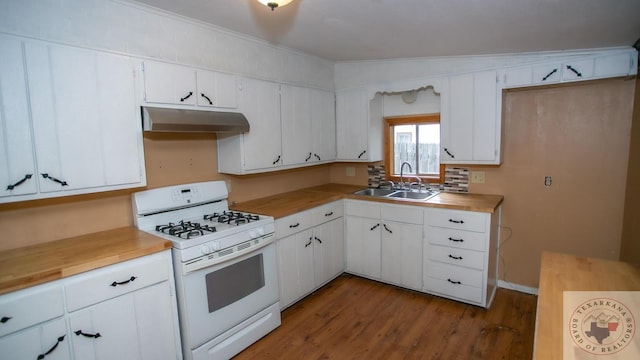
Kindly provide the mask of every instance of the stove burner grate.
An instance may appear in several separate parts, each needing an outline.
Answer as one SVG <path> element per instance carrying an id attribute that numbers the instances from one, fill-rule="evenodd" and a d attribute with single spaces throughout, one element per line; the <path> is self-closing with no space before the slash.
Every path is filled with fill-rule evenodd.
<path id="1" fill-rule="evenodd" d="M 230 224 L 235 225 L 240 225 L 250 223 L 250 222 L 260 220 L 259 215 L 248 214 L 239 212 L 229 211 L 224 211 L 221 213 L 216 213 L 204 215 L 204 220 L 208 220 L 214 222 Z"/>
<path id="2" fill-rule="evenodd" d="M 184 239 L 189 239 L 205 235 L 205 233 L 212 233 L 217 231 L 215 227 L 207 225 L 202 225 L 199 223 L 188 221 L 181 221 L 178 223 L 172 223 L 160 225 L 156 225 L 156 231 L 166 234 Z"/>

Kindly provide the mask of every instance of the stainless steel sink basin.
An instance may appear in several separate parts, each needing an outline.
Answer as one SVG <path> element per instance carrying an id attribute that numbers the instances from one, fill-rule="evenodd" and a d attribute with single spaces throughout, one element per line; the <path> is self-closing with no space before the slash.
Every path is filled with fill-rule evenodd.
<path id="1" fill-rule="evenodd" d="M 362 195 L 369 196 L 384 197 L 396 192 L 396 190 L 385 189 L 371 188 L 367 188 L 354 192 L 355 195 Z"/>
<path id="2" fill-rule="evenodd" d="M 421 200 L 426 199 L 436 194 L 432 193 L 422 193 L 418 192 L 402 191 L 397 191 L 387 196 L 390 198 L 409 199 Z"/>

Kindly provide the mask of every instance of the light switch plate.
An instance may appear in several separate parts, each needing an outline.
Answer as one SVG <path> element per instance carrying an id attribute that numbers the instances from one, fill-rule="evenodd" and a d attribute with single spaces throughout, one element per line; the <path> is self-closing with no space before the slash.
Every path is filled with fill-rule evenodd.
<path id="1" fill-rule="evenodd" d="M 355 175 L 355 168 L 353 167 L 346 167 L 346 176 L 350 177 L 354 177 Z"/>
<path id="2" fill-rule="evenodd" d="M 485 183 L 485 172 L 483 171 L 473 171 L 471 174 L 471 182 L 474 183 Z"/>

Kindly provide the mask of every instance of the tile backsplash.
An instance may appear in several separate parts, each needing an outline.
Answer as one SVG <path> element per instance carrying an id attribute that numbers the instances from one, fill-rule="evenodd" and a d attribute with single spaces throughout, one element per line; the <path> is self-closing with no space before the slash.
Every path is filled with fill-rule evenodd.
<path id="1" fill-rule="evenodd" d="M 368 186 L 371 187 L 377 187 L 379 186 L 381 182 L 385 180 L 385 166 L 381 164 L 382 165 L 369 165 L 368 168 Z"/>
<path id="2" fill-rule="evenodd" d="M 454 167 L 446 167 L 445 172 L 445 180 L 443 186 L 443 191 L 450 192 L 467 193 L 469 190 L 469 174 L 470 172 L 468 168 Z"/>

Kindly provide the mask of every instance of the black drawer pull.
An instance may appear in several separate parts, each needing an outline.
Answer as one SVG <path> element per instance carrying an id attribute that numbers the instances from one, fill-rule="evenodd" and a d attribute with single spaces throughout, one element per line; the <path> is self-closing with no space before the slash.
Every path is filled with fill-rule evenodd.
<path id="1" fill-rule="evenodd" d="M 185 97 L 181 98 L 180 99 L 181 102 L 183 102 L 187 99 L 191 97 L 193 94 L 193 92 L 189 92 Z"/>
<path id="2" fill-rule="evenodd" d="M 582 77 L 582 74 L 577 70 L 570 65 L 567 65 L 566 68 L 571 71 L 575 73 L 577 77 Z"/>
<path id="3" fill-rule="evenodd" d="M 379 223 L 370 228 L 371 232 L 372 231 L 381 225 Z"/>
<path id="4" fill-rule="evenodd" d="M 326 217 L 334 215 L 333 214 L 333 212 L 328 212 L 330 213 L 325 213 L 325 215 Z"/>
<path id="5" fill-rule="evenodd" d="M 305 244 L 305 248 L 311 245 L 312 243 L 312 237 L 310 237 L 309 240 L 309 242 Z"/>
<path id="6" fill-rule="evenodd" d="M 460 285 L 461 285 L 461 282 L 459 281 L 454 281 L 448 278 L 447 281 L 453 284 Z"/>
<path id="7" fill-rule="evenodd" d="M 272 164 L 273 165 L 275 165 L 280 161 L 281 157 L 279 154 L 276 159 Z"/>
<path id="8" fill-rule="evenodd" d="M 462 239 L 457 239 L 449 237 L 448 240 L 455 242 L 464 242 L 464 240 Z"/>
<path id="9" fill-rule="evenodd" d="M 14 184 L 8 185 L 6 189 L 7 190 L 12 190 L 16 187 L 19 186 L 25 182 L 26 180 L 31 179 L 31 178 L 33 174 L 26 174 L 23 178 Z"/>
<path id="10" fill-rule="evenodd" d="M 321 239 L 319 239 L 319 238 L 314 236 L 314 239 L 320 243 L 322 243 Z"/>
<path id="11" fill-rule="evenodd" d="M 546 81 L 552 74 L 556 73 L 558 69 L 556 68 L 554 69 L 541 79 L 543 80 L 541 81 Z"/>
<path id="12" fill-rule="evenodd" d="M 457 220 L 449 219 L 448 221 L 452 223 L 459 224 L 464 224 L 464 221 L 462 220 Z"/>
<path id="13" fill-rule="evenodd" d="M 446 148 L 444 148 L 444 150 L 451 158 L 455 158 L 455 156 Z"/>
<path id="14" fill-rule="evenodd" d="M 43 173 L 41 174 L 44 179 L 48 179 L 54 182 L 58 183 L 62 186 L 68 186 L 68 184 L 66 181 L 60 180 L 47 174 L 48 173 Z"/>
<path id="15" fill-rule="evenodd" d="M 297 223 L 293 225 L 289 225 L 289 228 L 295 228 L 299 226 L 300 224 L 301 223 Z"/>
<path id="16" fill-rule="evenodd" d="M 12 317 L 8 317 L 4 316 L 0 319 L 0 323 L 5 323 L 12 319 Z"/>
<path id="17" fill-rule="evenodd" d="M 74 332 L 77 336 L 82 336 L 92 338 L 98 339 L 97 338 L 101 337 L 101 335 L 99 332 L 95 334 L 90 334 L 82 332 L 82 330 L 78 330 Z"/>
<path id="18" fill-rule="evenodd" d="M 119 285 L 123 285 L 134 281 L 136 278 L 135 276 L 131 276 L 129 279 L 121 282 L 117 282 L 115 281 L 110 284 L 110 286 L 115 287 Z"/>
<path id="19" fill-rule="evenodd" d="M 461 260 L 464 259 L 460 256 L 454 256 L 450 254 L 449 255 L 448 254 L 449 258 L 456 260 Z"/>
<path id="20" fill-rule="evenodd" d="M 366 152 L 366 150 L 363 151 L 359 154 L 357 158 L 359 159 L 363 157 L 361 156 L 364 156 Z"/>
<path id="21" fill-rule="evenodd" d="M 311 159 L 312 155 L 311 151 L 306 158 L 305 161 L 306 162 L 307 162 Z"/>
<path id="22" fill-rule="evenodd" d="M 386 225 L 385 223 L 383 226 L 385 230 L 391 234 L 393 233 L 392 230 L 389 229 Z"/>
<path id="23" fill-rule="evenodd" d="M 212 104 L 213 106 L 213 103 L 210 98 L 203 93 L 201 93 L 201 97 L 205 98 L 211 106 Z"/>
<path id="24" fill-rule="evenodd" d="M 63 335 L 59 337 L 58 336 L 56 344 L 53 345 L 53 347 L 43 354 L 38 355 L 37 360 L 41 360 L 43 359 L 57 348 L 58 344 L 64 340 L 65 336 L 66 335 Z"/>

